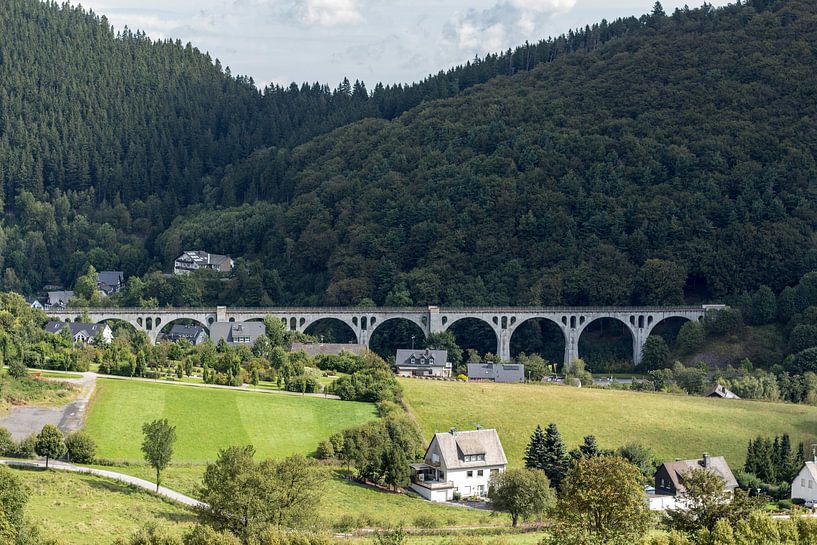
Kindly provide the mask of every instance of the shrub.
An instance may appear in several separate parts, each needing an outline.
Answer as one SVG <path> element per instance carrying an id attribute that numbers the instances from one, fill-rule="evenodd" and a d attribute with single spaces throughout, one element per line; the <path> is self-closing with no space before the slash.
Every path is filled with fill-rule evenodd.
<path id="1" fill-rule="evenodd" d="M 439 522 L 436 517 L 426 514 L 415 516 L 414 521 L 414 525 L 419 528 L 430 529 L 439 527 Z"/>
<path id="2" fill-rule="evenodd" d="M 705 331 L 703 325 L 698 322 L 689 321 L 684 323 L 680 329 L 676 339 L 676 345 L 682 354 L 689 354 L 693 353 L 701 348 L 705 341 Z"/>
<path id="3" fill-rule="evenodd" d="M 719 336 L 734 335 L 740 333 L 743 328 L 743 321 L 741 313 L 738 309 L 732 308 L 725 308 L 710 311 L 706 313 L 703 321 L 705 330 L 708 335 Z"/>
<path id="4" fill-rule="evenodd" d="M 460 381 L 467 381 L 468 379 L 467 375 L 462 374 L 458 374 L 460 375 L 457 375 L 456 379 Z"/>
<path id="5" fill-rule="evenodd" d="M 84 431 L 77 431 L 69 434 L 65 441 L 69 456 L 69 461 L 77 463 L 84 464 L 93 463 L 96 451 L 96 444 L 92 437 Z"/>
<path id="6" fill-rule="evenodd" d="M 22 379 L 28 377 L 28 370 L 24 363 L 21 360 L 15 359 L 8 363 L 8 372 L 11 377 L 17 379 Z"/>
<path id="7" fill-rule="evenodd" d="M 329 440 L 320 442 L 317 448 L 316 453 L 316 458 L 322 460 L 326 460 L 334 458 L 335 454 L 335 451 L 331 442 Z"/>
<path id="8" fill-rule="evenodd" d="M 14 452 L 12 456 L 17 458 L 30 459 L 35 457 L 35 448 L 37 440 L 36 434 L 32 434 L 16 444 Z"/>
<path id="9" fill-rule="evenodd" d="M 13 456 L 15 449 L 15 444 L 10 433 L 6 428 L 0 427 L 0 456 Z"/>

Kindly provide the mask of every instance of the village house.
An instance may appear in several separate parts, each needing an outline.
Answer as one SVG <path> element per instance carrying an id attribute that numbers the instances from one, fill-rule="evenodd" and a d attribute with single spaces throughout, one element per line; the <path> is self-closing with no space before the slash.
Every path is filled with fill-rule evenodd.
<path id="1" fill-rule="evenodd" d="M 120 291 L 124 286 L 124 276 L 122 271 L 101 271 L 97 273 L 97 287 L 100 292 L 106 296 L 112 295 Z"/>
<path id="2" fill-rule="evenodd" d="M 94 344 L 98 336 L 104 344 L 109 344 L 113 338 L 113 333 L 110 327 L 106 324 L 92 324 L 77 322 L 71 322 L 49 321 L 45 326 L 46 333 L 59 334 L 66 328 L 69 330 L 74 342 L 84 344 Z"/>
<path id="3" fill-rule="evenodd" d="M 703 469 L 713 472 L 723 479 L 725 490 L 732 492 L 739 486 L 726 460 L 721 456 L 710 456 L 704 452 L 702 459 L 678 460 L 662 464 L 655 473 L 654 482 L 654 491 L 648 494 L 650 509 L 655 510 L 662 510 L 678 508 L 682 508 L 684 504 L 684 494 L 686 490 L 684 486 L 684 476 L 689 472 L 695 469 Z"/>
<path id="4" fill-rule="evenodd" d="M 39 300 L 38 298 L 31 296 L 25 296 L 24 298 L 26 302 L 31 308 L 39 310 L 43 310 L 45 307 Z"/>
<path id="5" fill-rule="evenodd" d="M 715 386 L 706 393 L 706 397 L 713 397 L 725 399 L 739 399 L 741 398 L 720 384 L 716 384 Z"/>
<path id="6" fill-rule="evenodd" d="M 482 429 L 478 426 L 476 430 L 460 431 L 453 429 L 446 433 L 436 433 L 425 454 L 423 463 L 410 464 L 412 474 L 410 488 L 426 499 L 437 502 L 452 501 L 457 493 L 459 497 L 483 497 L 487 496 L 490 477 L 496 473 L 504 471 L 507 465 L 507 460 L 496 429 Z"/>
<path id="7" fill-rule="evenodd" d="M 441 350 L 419 349 L 417 350 L 407 349 L 398 349 L 396 354 L 395 367 L 395 371 L 399 376 L 432 377 L 450 377 L 452 367 L 451 363 L 447 361 L 447 350 Z"/>
<path id="8" fill-rule="evenodd" d="M 230 346 L 237 346 L 244 345 L 253 346 L 259 337 L 266 333 L 265 326 L 262 322 L 216 322 L 210 325 L 210 336 L 214 344 L 218 344 L 222 339 Z"/>
<path id="9" fill-rule="evenodd" d="M 216 254 L 212 254 L 201 251 L 186 251 L 174 261 L 174 275 L 189 274 L 195 270 L 204 269 L 210 269 L 225 273 L 230 273 L 234 265 L 233 259 L 228 256 Z"/>
<path id="10" fill-rule="evenodd" d="M 46 308 L 63 309 L 67 307 L 69 302 L 74 296 L 74 291 L 48 291 L 48 298 Z"/>
<path id="11" fill-rule="evenodd" d="M 467 363 L 467 375 L 469 380 L 486 380 L 503 383 L 521 383 L 525 381 L 524 365 L 520 364 L 506 364 L 489 362 L 487 363 Z"/>
<path id="12" fill-rule="evenodd" d="M 806 506 L 811 507 L 817 504 L 817 454 L 812 461 L 806 461 L 800 472 L 796 475 L 791 484 L 791 491 L 790 495 L 792 500 L 803 500 Z"/>
<path id="13" fill-rule="evenodd" d="M 208 336 L 204 328 L 200 326 L 185 325 L 179 324 L 174 324 L 169 332 L 161 336 L 160 340 L 163 341 L 177 342 L 185 339 L 195 346 L 202 344 L 207 341 Z"/>

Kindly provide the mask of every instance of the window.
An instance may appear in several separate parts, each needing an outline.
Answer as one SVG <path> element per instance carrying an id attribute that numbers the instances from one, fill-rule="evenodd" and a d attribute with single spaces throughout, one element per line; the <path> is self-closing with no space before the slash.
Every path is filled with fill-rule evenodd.
<path id="1" fill-rule="evenodd" d="M 499 472 L 499 470 L 497 469 L 491 469 L 490 472 L 491 475 L 493 475 Z"/>
<path id="2" fill-rule="evenodd" d="M 806 485 L 805 479 L 803 478 L 801 478 L 801 484 L 800 486 L 804 488 Z"/>
<path id="3" fill-rule="evenodd" d="M 413 355 L 410 359 L 410 362 L 413 366 L 416 362 L 416 360 L 414 356 Z"/>
<path id="4" fill-rule="evenodd" d="M 473 471 L 469 471 L 471 470 L 467 471 L 467 477 L 473 477 Z"/>
<path id="5" fill-rule="evenodd" d="M 439 463 L 439 455 L 436 453 L 432 453 L 432 463 L 436 464 Z"/>
<path id="6" fill-rule="evenodd" d="M 483 470 L 478 470 L 477 473 L 478 476 L 483 476 L 484 474 Z"/>
<path id="7" fill-rule="evenodd" d="M 808 488 L 811 489 L 813 488 L 813 480 L 809 479 L 808 484 Z"/>
<path id="8" fill-rule="evenodd" d="M 430 365 L 434 365 L 434 359 L 432 355 L 428 360 L 428 361 Z"/>

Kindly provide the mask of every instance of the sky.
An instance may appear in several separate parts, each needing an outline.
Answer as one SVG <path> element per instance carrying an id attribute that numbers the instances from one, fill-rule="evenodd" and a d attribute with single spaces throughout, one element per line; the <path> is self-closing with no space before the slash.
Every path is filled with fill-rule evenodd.
<path id="1" fill-rule="evenodd" d="M 173 38 L 191 43 L 231 68 L 232 73 L 251 76 L 260 87 L 270 83 L 286 85 L 293 81 L 327 83 L 334 87 L 345 77 L 362 80 L 371 88 L 376 83 L 414 82 L 432 73 L 463 63 L 472 58 L 563 33 L 602 20 L 651 12 L 654 0 L 212 0 L 83 0 L 83 6 L 107 17 L 114 27 L 144 30 L 153 39 Z M 662 5 L 668 13 L 686 3 L 695 8 L 703 2 L 695 0 L 665 0 Z M 716 0 L 709 3 L 724 5 L 726 0 Z"/>

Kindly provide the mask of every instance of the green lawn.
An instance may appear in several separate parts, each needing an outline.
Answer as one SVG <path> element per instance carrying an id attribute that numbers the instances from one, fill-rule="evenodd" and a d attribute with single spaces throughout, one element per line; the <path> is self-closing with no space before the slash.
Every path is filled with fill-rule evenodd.
<path id="1" fill-rule="evenodd" d="M 321 469 L 325 478 L 324 492 L 321 496 L 320 514 L 325 527 L 331 529 L 343 521 L 350 522 L 350 528 L 396 526 L 414 527 L 432 520 L 435 527 L 466 527 L 492 525 L 509 525 L 509 519 L 505 515 L 432 503 L 410 494 L 399 494 L 378 490 L 343 479 L 339 468 L 328 466 Z M 204 465 L 173 465 L 164 472 L 162 478 L 163 486 L 197 498 L 204 470 Z M 155 476 L 153 469 L 145 465 L 126 466 L 101 468 L 136 476 L 154 482 Z"/>
<path id="2" fill-rule="evenodd" d="M 696 457 L 705 452 L 715 455 L 724 455 L 733 467 L 740 467 L 745 460 L 745 449 L 749 440 L 759 435 L 770 436 L 789 432 L 795 445 L 801 440 L 808 444 L 817 442 L 817 407 L 801 405 L 714 399 L 663 394 L 653 394 L 597 389 L 581 389 L 564 386 L 423 381 L 402 379 L 405 397 L 427 440 L 437 431 L 442 432 L 451 428 L 472 429 L 478 424 L 497 429 L 511 464 L 520 466 L 524 449 L 535 426 L 556 422 L 569 449 L 576 447 L 585 435 L 594 434 L 603 448 L 614 448 L 631 441 L 650 446 L 661 459 Z"/>
<path id="3" fill-rule="evenodd" d="M 191 511 L 163 500 L 146 492 L 110 480 L 88 475 L 82 475 L 51 471 L 47 472 L 15 469 L 14 473 L 25 483 L 31 495 L 26 510 L 27 517 L 39 526 L 44 537 L 53 539 L 57 542 L 78 545 L 111 544 L 117 537 L 126 537 L 142 526 L 149 523 L 165 527 L 178 536 L 193 523 L 195 516 Z"/>
<path id="4" fill-rule="evenodd" d="M 82 375 L 75 373 L 64 372 L 60 372 L 45 370 L 29 369 L 29 373 L 32 375 L 35 374 L 39 374 L 41 378 L 58 379 L 78 379 L 82 378 Z"/>
<path id="5" fill-rule="evenodd" d="M 98 442 L 98 457 L 118 460 L 141 461 L 142 424 L 157 418 L 166 418 L 177 427 L 177 441 L 173 460 L 179 462 L 201 462 L 215 460 L 218 449 L 236 445 L 254 444 L 259 458 L 281 457 L 295 453 L 307 454 L 313 452 L 318 442 L 343 429 L 357 425 L 375 417 L 375 407 L 370 404 L 338 401 L 319 398 L 190 387 L 111 379 L 99 379 L 91 408 L 87 417 L 86 429 Z"/>

